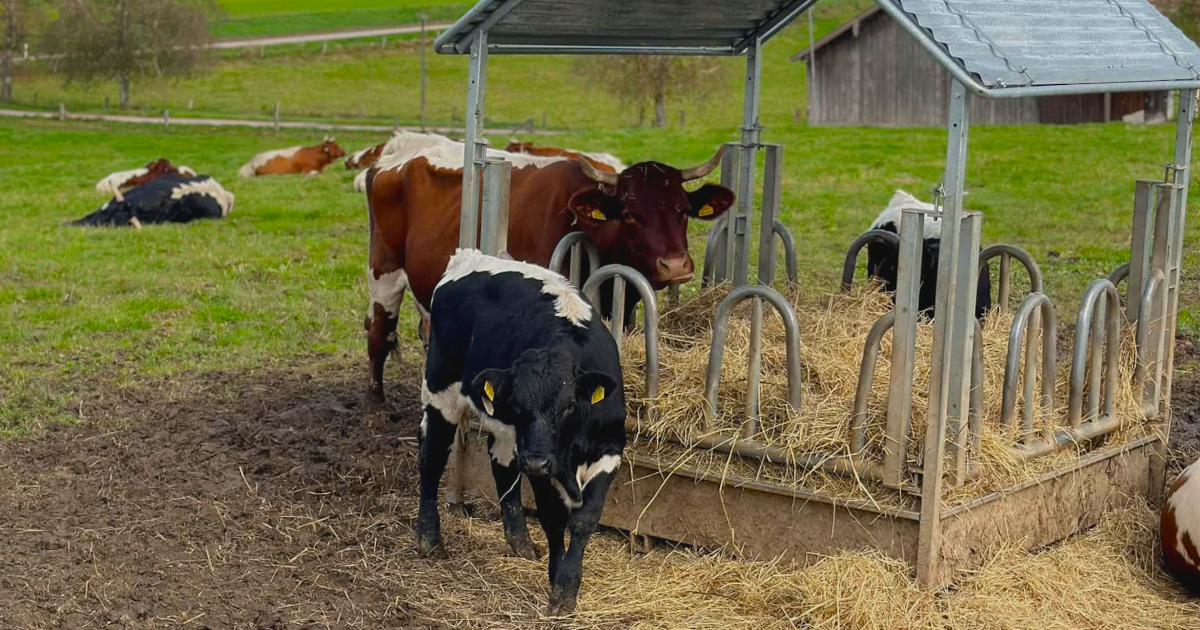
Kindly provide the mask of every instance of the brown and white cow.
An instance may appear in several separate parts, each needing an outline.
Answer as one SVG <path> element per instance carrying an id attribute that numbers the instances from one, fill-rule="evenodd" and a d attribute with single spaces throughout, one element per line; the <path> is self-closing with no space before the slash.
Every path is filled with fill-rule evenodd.
<path id="1" fill-rule="evenodd" d="M 387 143 L 385 142 L 364 148 L 352 154 L 346 159 L 344 163 L 347 170 L 365 169 L 373 165 L 378 159 Z"/>
<path id="2" fill-rule="evenodd" d="M 329 164 L 346 154 L 333 138 L 327 136 L 321 144 L 309 147 L 297 146 L 260 153 L 240 168 L 239 175 L 244 178 L 248 178 L 263 175 L 294 174 L 305 174 L 314 175 L 322 171 Z"/>
<path id="3" fill-rule="evenodd" d="M 97 182 L 95 189 L 100 193 L 113 196 L 118 201 L 122 201 L 124 192 L 135 187 L 155 180 L 165 175 L 172 174 L 178 174 L 190 177 L 196 177 L 195 171 L 186 166 L 174 166 L 167 158 L 160 158 L 157 160 L 149 163 L 144 167 L 122 171 L 114 172 Z"/>
<path id="4" fill-rule="evenodd" d="M 514 259 L 546 266 L 556 245 L 569 231 L 583 231 L 597 244 L 602 264 L 620 263 L 638 269 L 657 290 L 690 280 L 695 270 L 688 250 L 687 227 L 689 219 L 715 220 L 735 202 L 732 190 L 710 183 L 688 192 L 683 183 L 703 178 L 718 166 L 721 152 L 699 166 L 680 170 L 657 162 L 642 162 L 617 173 L 603 172 L 585 161 L 488 151 L 513 163 L 507 250 Z M 386 356 L 394 345 L 398 313 L 405 292 L 411 290 L 423 317 L 427 319 L 432 293 L 458 243 L 463 145 L 440 136 L 402 132 L 390 141 L 379 161 L 367 173 L 367 196 L 370 219 L 370 247 L 368 277 L 370 304 L 366 322 L 372 379 L 368 400 L 381 405 L 385 399 L 382 380 Z"/>
<path id="5" fill-rule="evenodd" d="M 553 147 L 536 146 L 531 142 L 523 141 L 513 138 L 504 150 L 511 153 L 517 153 L 547 157 L 562 157 L 573 160 L 584 158 L 588 159 L 598 169 L 609 172 L 622 172 L 627 167 L 620 159 L 609 153 L 583 152 L 571 149 L 565 149 Z"/>
<path id="6" fill-rule="evenodd" d="M 1161 544 L 1166 563 L 1179 582 L 1194 594 L 1200 597 L 1200 459 L 1183 471 L 1166 497 L 1161 518 Z"/>

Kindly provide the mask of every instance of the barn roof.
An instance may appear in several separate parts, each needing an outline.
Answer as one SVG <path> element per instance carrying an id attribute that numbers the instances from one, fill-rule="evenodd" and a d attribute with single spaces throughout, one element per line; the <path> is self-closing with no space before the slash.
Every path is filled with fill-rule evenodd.
<path id="1" fill-rule="evenodd" d="M 1189 88 L 1200 88 L 1200 49 L 1145 0 L 875 0 L 879 7 L 893 17 L 957 78 L 974 91 L 985 96 L 1029 96 L 1051 94 Z M 476 31 L 487 30 L 490 53 L 531 54 L 677 54 L 738 55 L 756 40 L 771 37 L 818 0 L 482 0 L 434 42 L 439 53 L 465 54 Z"/>

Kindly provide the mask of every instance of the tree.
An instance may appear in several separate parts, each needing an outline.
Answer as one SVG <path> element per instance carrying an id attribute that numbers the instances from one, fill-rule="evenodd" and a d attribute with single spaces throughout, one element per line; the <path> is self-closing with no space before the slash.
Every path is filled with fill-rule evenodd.
<path id="1" fill-rule="evenodd" d="M 726 67 L 716 59 L 703 57 L 661 56 L 632 55 L 616 57 L 603 56 L 585 58 L 578 63 L 582 75 L 590 82 L 598 83 L 624 103 L 635 105 L 639 110 L 639 125 L 645 105 L 653 104 L 655 115 L 653 126 L 662 127 L 666 122 L 666 104 L 668 100 L 685 99 L 698 100 L 728 87 L 725 73 Z"/>
<path id="2" fill-rule="evenodd" d="M 102 80 L 116 80 L 119 88 L 119 104 L 122 109 L 128 107 L 130 80 L 136 76 L 169 77 L 189 74 L 198 67 L 208 42 L 207 15 L 213 5 L 205 0 L 63 0 L 58 19 L 49 27 L 47 41 L 52 52 L 62 55 L 57 66 L 69 82 L 90 82 Z"/>
<path id="3" fill-rule="evenodd" d="M 0 102 L 8 102 L 12 100 L 13 77 L 15 60 L 22 54 L 21 47 L 27 40 L 27 33 L 32 22 L 36 22 L 45 7 L 42 0 L 0 0 Z"/>

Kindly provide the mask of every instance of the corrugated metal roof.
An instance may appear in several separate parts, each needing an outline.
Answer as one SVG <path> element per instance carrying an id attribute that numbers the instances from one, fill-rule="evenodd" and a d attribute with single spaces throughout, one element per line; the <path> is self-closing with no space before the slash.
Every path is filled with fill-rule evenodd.
<path id="1" fill-rule="evenodd" d="M 959 65 L 989 88 L 1116 83 L 1124 82 L 1191 81 L 1200 79 L 1200 49 L 1145 0 L 891 0 Z"/>
<path id="2" fill-rule="evenodd" d="M 984 96 L 1004 96 L 1200 87 L 1200 49 L 1145 0 L 875 0 L 961 81 Z M 737 55 L 756 40 L 771 37 L 817 0 L 482 0 L 434 42 L 438 53 L 465 54 L 476 31 L 487 30 L 490 53 L 534 54 L 538 53 L 677 54 Z"/>
<path id="3" fill-rule="evenodd" d="M 483 0 L 434 42 L 439 53 L 467 53 L 473 35 L 482 25 L 488 30 L 489 50 L 493 53 L 654 53 L 728 55 L 740 54 L 756 38 L 768 38 L 817 0 L 673 0 L 669 2 L 654 0 Z"/>

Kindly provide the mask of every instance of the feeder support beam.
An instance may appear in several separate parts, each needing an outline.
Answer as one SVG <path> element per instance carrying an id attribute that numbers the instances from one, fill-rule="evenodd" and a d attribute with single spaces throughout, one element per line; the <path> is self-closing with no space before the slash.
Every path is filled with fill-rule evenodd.
<path id="1" fill-rule="evenodd" d="M 939 583 L 938 560 L 940 551 L 942 467 L 948 423 L 966 422 L 970 378 L 957 378 L 958 391 L 950 391 L 954 373 L 965 374 L 971 358 L 974 319 L 973 291 L 966 300 L 958 299 L 968 293 L 957 285 L 966 275 L 959 270 L 960 263 L 977 267 L 977 253 L 972 251 L 965 262 L 960 242 L 960 232 L 963 226 L 963 193 L 969 134 L 971 92 L 958 80 L 953 83 L 950 99 L 947 153 L 937 285 L 928 418 L 923 451 L 921 514 L 918 543 L 917 574 L 918 583 L 926 587 Z M 968 240 L 979 239 L 976 231 Z"/>
<path id="2" fill-rule="evenodd" d="M 479 216 L 482 160 L 486 157 L 486 143 L 483 138 L 487 65 L 487 31 L 479 30 L 470 45 L 469 74 L 465 123 L 464 151 L 459 243 L 459 248 L 478 248 Z"/>
<path id="3" fill-rule="evenodd" d="M 756 158 L 761 138 L 761 127 L 759 121 L 759 109 L 762 68 L 761 41 L 756 39 L 746 52 L 746 72 L 744 92 L 742 136 L 739 148 L 737 196 L 733 217 L 730 221 L 727 236 L 727 251 L 733 255 L 726 259 L 726 276 L 737 287 L 747 285 L 749 277 L 750 229 L 754 190 L 754 175 L 757 164 Z"/>

